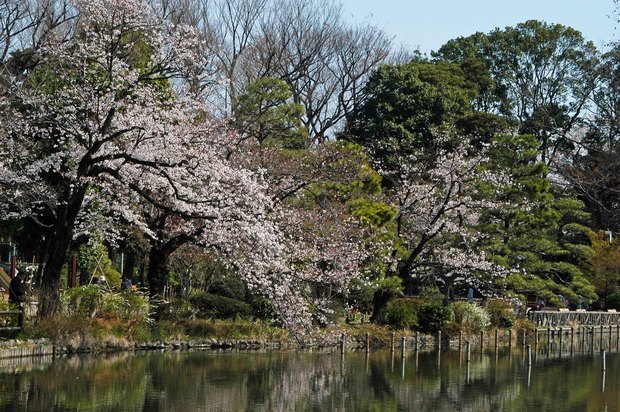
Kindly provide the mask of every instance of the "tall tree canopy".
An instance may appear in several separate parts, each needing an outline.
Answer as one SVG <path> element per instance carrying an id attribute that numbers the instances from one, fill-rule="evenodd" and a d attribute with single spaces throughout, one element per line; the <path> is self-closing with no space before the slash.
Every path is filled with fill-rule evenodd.
<path id="1" fill-rule="evenodd" d="M 539 153 L 544 162 L 549 164 L 565 149 L 573 147 L 574 133 L 595 83 L 595 69 L 597 51 L 593 44 L 585 40 L 579 31 L 559 24 L 550 24 L 534 20 L 530 20 L 515 26 L 496 29 L 487 34 L 480 33 L 451 40 L 433 54 L 436 59 L 459 63 L 474 59 L 485 63 L 493 78 L 492 92 L 485 94 L 485 104 L 480 107 L 506 116 L 517 124 L 521 134 L 535 134 L 540 140 Z"/>
<path id="2" fill-rule="evenodd" d="M 589 274 L 586 261 L 592 253 L 588 236 L 589 215 L 585 212 L 583 203 L 553 187 L 547 178 L 547 166 L 538 160 L 538 140 L 532 135 L 500 135 L 489 155 L 492 169 L 501 170 L 511 176 L 512 184 L 503 188 L 497 195 L 501 208 L 488 208 L 480 220 L 479 230 L 485 233 L 484 248 L 499 263 L 506 267 L 509 273 L 505 286 L 510 290 L 523 294 L 534 294 L 554 300 L 558 293 L 574 301 L 579 296 L 583 299 L 592 300 L 595 296 L 594 291 L 587 281 Z"/>
<path id="3" fill-rule="evenodd" d="M 168 86 L 173 78 L 178 83 L 188 64 L 201 66 L 202 56 L 197 54 L 199 39 L 191 27 L 170 24 L 156 13 L 158 5 L 137 0 L 119 3 L 82 0 L 74 3 L 76 17 L 74 34 L 66 39 L 51 35 L 34 54 L 38 63 L 24 80 L 13 79 L 13 88 L 3 96 L 0 149 L 5 160 L 0 179 L 4 217 L 16 216 L 30 218 L 44 227 L 49 249 L 44 266 L 41 298 L 43 315 L 53 312 L 57 301 L 61 269 L 67 259 L 67 252 L 89 199 L 109 200 L 126 220 L 142 228 L 151 237 L 164 241 L 135 206 L 137 198 L 163 215 L 177 215 L 176 230 L 195 230 L 195 221 L 199 219 L 200 235 L 214 241 L 222 250 L 231 250 L 240 239 L 224 235 L 234 230 L 256 238 L 245 242 L 249 246 L 275 235 L 266 225 L 262 231 L 257 225 L 270 202 L 259 179 L 251 172 L 229 164 L 223 149 L 230 136 L 220 123 L 209 119 L 205 107 Z M 151 293 L 162 293 L 162 284 L 154 272 Z M 264 248 L 263 253 L 270 255 L 272 248 Z"/>
<path id="4" fill-rule="evenodd" d="M 292 93 L 294 103 L 303 106 L 302 121 L 310 140 L 316 143 L 324 142 L 340 128 L 346 115 L 361 101 L 363 85 L 372 69 L 387 59 L 391 48 L 391 41 L 383 31 L 369 23 L 351 24 L 345 19 L 341 5 L 335 0 L 202 0 L 192 2 L 182 1 L 174 2 L 175 14 L 198 28 L 205 42 L 205 47 L 214 58 L 210 60 L 209 69 L 223 77 L 222 81 L 214 82 L 212 77 L 194 76 L 196 88 L 205 87 L 210 100 L 225 114 L 230 114 L 237 107 L 237 100 L 251 84 L 262 78 L 269 77 L 281 79 L 287 83 Z"/>
<path id="5" fill-rule="evenodd" d="M 346 130 L 343 137 L 360 144 L 369 151 L 374 162 L 385 170 L 397 170 L 401 157 L 424 148 L 430 149 L 436 146 L 433 136 L 434 129 L 450 126 L 459 117 L 468 112 L 471 100 L 475 97 L 475 89 L 471 84 L 467 83 L 463 72 L 459 66 L 447 63 L 436 64 L 417 61 L 399 65 L 385 65 L 373 72 L 365 88 L 366 99 L 349 117 Z"/>

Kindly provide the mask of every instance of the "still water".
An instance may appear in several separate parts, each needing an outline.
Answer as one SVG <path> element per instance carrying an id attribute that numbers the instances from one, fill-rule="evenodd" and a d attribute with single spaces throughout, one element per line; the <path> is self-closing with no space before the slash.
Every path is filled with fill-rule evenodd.
<path id="1" fill-rule="evenodd" d="M 3 360 L 0 366 L 0 410 L 32 411 L 372 411 L 620 411 L 620 354 L 608 353 L 606 357 L 606 372 L 602 373 L 602 358 L 600 353 L 573 354 L 536 351 L 529 369 L 526 355 L 518 350 L 482 353 L 472 349 L 469 369 L 464 354 L 456 351 L 428 352 L 401 351 L 348 352 L 343 355 L 338 352 L 204 352 L 126 353 L 103 356 L 78 356 L 57 359 Z"/>

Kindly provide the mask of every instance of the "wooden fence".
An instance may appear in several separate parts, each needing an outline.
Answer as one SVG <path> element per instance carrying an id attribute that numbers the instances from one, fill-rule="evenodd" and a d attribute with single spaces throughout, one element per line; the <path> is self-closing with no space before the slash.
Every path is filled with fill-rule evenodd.
<path id="1" fill-rule="evenodd" d="M 593 326 L 604 325 L 620 325 L 620 313 L 616 312 L 590 311 L 568 311 L 564 312 L 552 311 L 530 311 L 528 316 L 531 321 L 538 326 L 547 327 L 558 327 L 565 326 L 588 325 Z"/>

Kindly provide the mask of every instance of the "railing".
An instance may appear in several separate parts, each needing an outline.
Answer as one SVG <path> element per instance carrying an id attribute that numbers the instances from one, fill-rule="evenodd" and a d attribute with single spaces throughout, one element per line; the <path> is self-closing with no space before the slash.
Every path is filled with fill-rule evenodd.
<path id="1" fill-rule="evenodd" d="M 530 311 L 528 314 L 529 319 L 538 326 L 553 327 L 581 325 L 597 326 L 600 325 L 620 325 L 620 313 L 616 312 L 590 311 L 546 311 Z"/>
<path id="2" fill-rule="evenodd" d="M 21 331 L 23 327 L 24 319 L 24 307 L 18 310 L 12 310 L 0 311 L 0 319 L 13 316 L 17 316 L 17 326 L 0 326 L 0 332 L 17 331 Z"/>

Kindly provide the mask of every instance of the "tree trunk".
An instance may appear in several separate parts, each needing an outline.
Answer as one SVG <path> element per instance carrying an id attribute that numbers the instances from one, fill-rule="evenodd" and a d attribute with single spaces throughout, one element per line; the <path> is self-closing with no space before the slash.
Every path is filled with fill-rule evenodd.
<path id="1" fill-rule="evenodd" d="M 370 322 L 374 322 L 379 319 L 384 309 L 387 305 L 389 301 L 395 294 L 392 290 L 378 290 L 374 292 L 373 301 L 373 312 L 370 318 Z"/>
<path id="2" fill-rule="evenodd" d="M 139 267 L 139 279 L 138 281 L 141 288 L 144 288 L 146 284 L 145 281 L 145 263 L 144 258 L 142 258 Z"/>
<path id="3" fill-rule="evenodd" d="M 147 277 L 149 285 L 149 293 L 151 297 L 156 297 L 163 298 L 166 284 L 168 280 L 168 261 L 171 254 L 184 244 L 190 240 L 190 236 L 186 234 L 181 234 L 166 240 L 165 231 L 166 223 L 170 215 L 164 213 L 158 219 L 153 222 L 153 228 L 156 228 L 158 235 L 158 239 L 154 239 L 150 241 L 149 263 Z"/>
<path id="4" fill-rule="evenodd" d="M 445 306 L 449 306 L 451 298 L 450 294 L 454 295 L 453 288 L 452 290 L 454 280 L 447 278 L 444 287 L 444 292 L 443 305 Z"/>
<path id="5" fill-rule="evenodd" d="M 135 270 L 136 262 L 136 254 L 134 250 L 128 250 L 125 254 L 125 259 L 122 276 L 125 278 L 130 278 L 133 282 L 133 275 Z"/>
<path id="6" fill-rule="evenodd" d="M 152 243 L 149 255 L 149 260 L 147 276 L 149 287 L 149 295 L 152 297 L 156 297 L 163 298 L 164 290 L 168 276 L 168 268 L 167 264 L 170 253 L 164 245 Z"/>
<path id="7" fill-rule="evenodd" d="M 59 309 L 60 274 L 67 261 L 69 249 L 73 236 L 74 227 L 76 218 L 81 208 L 87 186 L 85 185 L 80 187 L 74 188 L 74 191 L 66 196 L 67 203 L 59 208 L 57 215 L 57 219 L 49 235 L 49 249 L 43 272 L 39 298 L 40 302 L 39 316 L 43 318 L 53 314 Z"/>
<path id="8" fill-rule="evenodd" d="M 40 291 L 40 317 L 46 317 L 55 313 L 58 309 L 59 302 L 60 276 L 62 270 L 67 260 L 69 248 L 72 238 L 73 230 L 72 225 L 65 221 L 60 223 L 59 228 L 54 231 L 53 238 L 47 260 L 45 264 Z"/>

